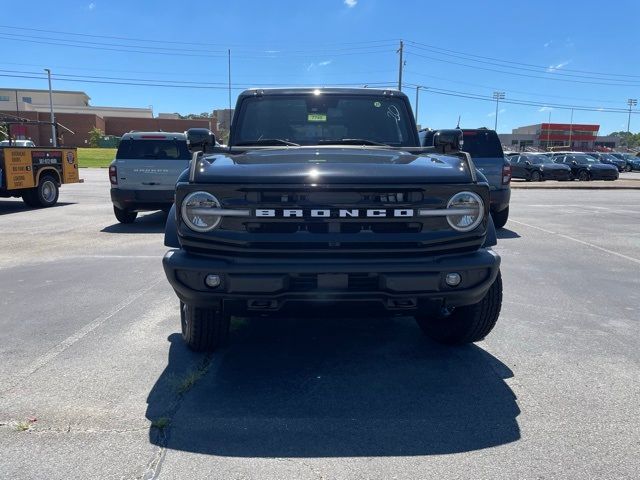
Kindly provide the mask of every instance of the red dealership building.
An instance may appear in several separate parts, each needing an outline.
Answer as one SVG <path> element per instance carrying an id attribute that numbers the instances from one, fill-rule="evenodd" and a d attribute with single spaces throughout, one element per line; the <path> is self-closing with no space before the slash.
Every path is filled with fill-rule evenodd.
<path id="1" fill-rule="evenodd" d="M 554 146 L 565 146 L 571 150 L 581 150 L 586 151 L 590 150 L 616 147 L 619 139 L 615 137 L 605 136 L 598 136 L 600 126 L 596 124 L 541 123 L 513 129 L 511 134 L 499 134 L 502 144 L 515 150 L 524 150 L 528 147 L 544 149 Z"/>

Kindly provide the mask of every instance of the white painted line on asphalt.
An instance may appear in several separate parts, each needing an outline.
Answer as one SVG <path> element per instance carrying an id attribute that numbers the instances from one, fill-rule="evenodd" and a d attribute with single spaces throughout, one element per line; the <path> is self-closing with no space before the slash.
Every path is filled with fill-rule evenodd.
<path id="1" fill-rule="evenodd" d="M 14 388 L 21 382 L 50 362 L 63 352 L 125 308 L 148 292 L 160 283 L 164 279 L 159 279 L 153 283 L 131 295 L 109 311 L 99 316 L 91 322 L 52 348 L 43 355 L 37 359 L 27 368 L 20 372 L 11 380 L 5 385 L 0 394 L 5 394 Z"/>
<path id="2" fill-rule="evenodd" d="M 616 256 L 638 264 L 640 264 L 640 259 L 628 256 L 599 246 L 567 235 L 552 231 L 533 225 L 518 221 L 510 219 L 509 222 L 515 223 L 541 231 L 549 234 L 558 236 L 565 239 L 599 250 L 608 254 Z"/>

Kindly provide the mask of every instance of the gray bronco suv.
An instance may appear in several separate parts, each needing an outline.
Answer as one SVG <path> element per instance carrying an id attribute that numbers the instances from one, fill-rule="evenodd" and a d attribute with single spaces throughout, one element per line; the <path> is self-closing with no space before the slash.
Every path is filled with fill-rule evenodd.
<path id="1" fill-rule="evenodd" d="M 108 169 L 111 186 L 111 197 L 116 218 L 121 223 L 133 223 L 139 211 L 162 210 L 168 212 L 174 202 L 175 184 L 178 177 L 188 166 L 191 156 L 187 144 L 187 139 L 185 133 L 153 132 L 130 132 L 122 136 L 115 158 Z"/>
<path id="2" fill-rule="evenodd" d="M 414 316 L 423 333 L 444 344 L 458 344 L 479 341 L 490 332 L 498 320 L 502 297 L 500 258 L 491 248 L 497 241 L 490 213 L 490 191 L 485 176 L 477 172 L 470 155 L 459 150 L 462 133 L 456 129 L 436 132 L 432 147 L 422 147 L 407 96 L 396 90 L 322 88 L 318 89 L 259 89 L 244 91 L 238 99 L 227 147 L 215 147 L 211 153 L 195 153 L 189 167 L 177 181 L 175 205 L 166 222 L 165 244 L 171 248 L 162 259 L 165 273 L 180 301 L 182 336 L 194 350 L 213 350 L 226 342 L 230 316 L 284 315 L 289 312 L 367 314 Z M 216 144 L 212 134 L 201 146 Z"/>

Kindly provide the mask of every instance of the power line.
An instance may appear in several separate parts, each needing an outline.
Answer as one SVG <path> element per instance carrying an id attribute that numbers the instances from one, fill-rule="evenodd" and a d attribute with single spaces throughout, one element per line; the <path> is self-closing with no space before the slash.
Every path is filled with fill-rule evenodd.
<path id="1" fill-rule="evenodd" d="M 530 78 L 558 81 L 573 83 L 588 84 L 627 87 L 640 86 L 640 83 L 632 84 L 627 84 L 604 82 L 599 82 L 575 80 L 571 80 L 562 78 L 548 77 L 521 73 L 495 69 L 473 65 L 466 64 L 438 58 L 424 55 L 409 51 L 406 53 L 409 55 L 445 63 L 457 65 L 478 70 L 490 71 L 492 72 Z"/>
<path id="2" fill-rule="evenodd" d="M 460 55 L 477 58 L 483 60 L 490 60 L 514 65 L 530 67 L 547 70 L 549 66 L 544 66 L 526 63 L 499 59 L 494 57 L 484 56 L 466 53 L 439 47 L 409 40 L 407 42 L 411 44 L 417 48 L 442 54 L 448 54 L 457 58 L 464 58 L 458 56 Z M 563 71 L 581 73 L 590 75 L 611 76 L 627 77 L 636 78 L 640 78 L 640 75 L 622 74 L 609 72 L 605 73 L 592 71 L 575 69 L 563 67 Z"/>
<path id="3" fill-rule="evenodd" d="M 228 44 L 219 44 L 200 42 L 191 42 L 179 41 L 163 40 L 147 38 L 139 38 L 96 34 L 78 33 L 55 30 L 40 29 L 24 27 L 20 27 L 7 25 L 0 25 L 0 28 L 30 31 L 44 33 L 50 33 L 64 35 L 69 35 L 82 37 L 101 38 L 130 41 L 147 42 L 151 43 L 184 45 L 207 46 L 216 46 L 222 48 L 228 48 L 229 46 L 254 45 L 254 43 L 248 43 L 240 44 L 236 43 Z M 323 45 L 363 45 L 377 43 L 395 44 L 396 39 L 382 39 L 378 40 L 372 40 L 349 42 L 331 42 L 323 43 Z M 297 44 L 312 44 L 309 42 L 299 41 L 295 40 Z M 283 44 L 290 44 L 290 41 L 282 41 Z M 316 44 L 316 42 L 311 43 Z"/>

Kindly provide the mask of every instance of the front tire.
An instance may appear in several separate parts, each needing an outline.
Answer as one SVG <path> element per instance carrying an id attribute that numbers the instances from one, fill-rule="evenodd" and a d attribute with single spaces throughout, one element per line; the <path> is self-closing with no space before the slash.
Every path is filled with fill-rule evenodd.
<path id="1" fill-rule="evenodd" d="M 588 172 L 585 170 L 581 170 L 578 174 L 578 180 L 581 181 L 588 181 L 591 179 L 590 176 L 589 172 Z"/>
<path id="2" fill-rule="evenodd" d="M 491 212 L 491 216 L 492 216 L 495 228 L 499 229 L 504 227 L 507 222 L 509 214 L 509 207 L 508 207 L 503 210 L 498 212 Z"/>
<path id="3" fill-rule="evenodd" d="M 537 182 L 542 181 L 542 177 L 539 171 L 533 171 L 531 174 L 530 180 L 533 182 Z"/>
<path id="4" fill-rule="evenodd" d="M 226 344 L 228 340 L 229 330 L 229 316 L 216 311 L 212 309 L 199 308 L 180 302 L 182 336 L 189 348 L 195 351 L 213 351 Z"/>
<path id="5" fill-rule="evenodd" d="M 490 333 L 496 324 L 500 314 L 502 299 L 502 284 L 500 271 L 482 301 L 475 304 L 456 308 L 450 313 L 444 316 L 432 317 L 416 316 L 416 321 L 423 333 L 439 343 L 454 345 L 468 344 L 482 340 Z"/>
<path id="6" fill-rule="evenodd" d="M 115 216 L 120 223 L 127 224 L 133 223 L 137 217 L 137 212 L 133 211 L 124 210 L 119 208 L 114 205 L 113 207 Z"/>

